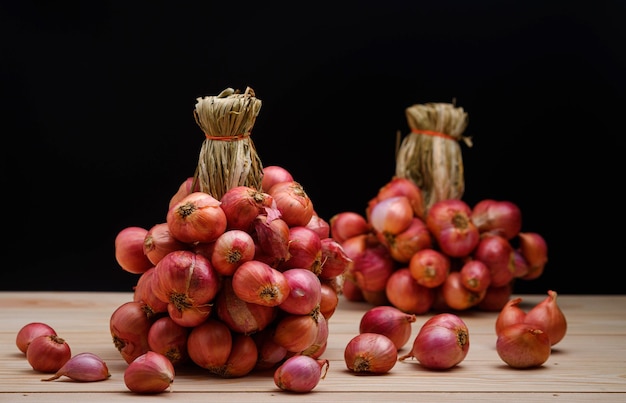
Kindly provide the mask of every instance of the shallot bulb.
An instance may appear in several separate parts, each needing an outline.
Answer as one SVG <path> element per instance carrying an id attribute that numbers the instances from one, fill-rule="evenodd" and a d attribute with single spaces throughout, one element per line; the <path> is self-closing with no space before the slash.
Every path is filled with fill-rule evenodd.
<path id="1" fill-rule="evenodd" d="M 394 176 L 391 180 L 381 187 L 377 193 L 376 197 L 370 201 L 367 210 L 369 211 L 374 204 L 381 200 L 392 197 L 399 196 L 404 196 L 408 198 L 413 210 L 415 216 L 423 219 L 425 215 L 425 205 L 422 192 L 415 182 L 410 179 L 396 176 Z"/>
<path id="2" fill-rule="evenodd" d="M 468 328 L 461 318 L 456 315 L 449 313 L 442 313 L 434 316 L 429 319 L 423 324 L 414 340 L 412 350 L 399 358 L 400 361 L 410 358 L 416 358 L 423 367 L 431 369 L 442 370 L 449 369 L 456 366 L 464 360 L 469 350 L 470 342 Z"/>
<path id="3" fill-rule="evenodd" d="M 412 277 L 420 284 L 430 288 L 434 288 L 443 284 L 447 277 L 450 270 L 451 263 L 449 257 L 435 249 L 427 248 L 416 252 L 411 258 L 408 264 Z"/>
<path id="4" fill-rule="evenodd" d="M 144 308 L 144 304 L 137 301 L 129 301 L 119 306 L 112 314 L 110 318 L 110 331 L 115 348 L 119 351 L 123 359 L 128 363 L 132 362 L 136 358 L 150 350 L 148 339 L 148 335 L 150 327 L 153 322 L 152 317 L 147 314 Z"/>
<path id="5" fill-rule="evenodd" d="M 327 372 L 329 367 L 329 360 L 325 359 L 318 359 L 305 355 L 295 355 L 284 361 L 275 371 L 273 377 L 276 386 L 285 391 L 300 393 L 307 393 L 313 390 L 318 384 L 320 380 L 325 378 Z"/>
<path id="6" fill-rule="evenodd" d="M 540 277 L 543 272 L 548 260 L 547 252 L 547 244 L 544 238 L 540 234 L 533 232 L 521 232 L 518 234 L 519 246 L 519 251 L 526 261 L 528 265 L 528 271 L 524 276 L 520 277 L 525 280 L 531 280 Z"/>
<path id="7" fill-rule="evenodd" d="M 549 337 L 551 345 L 553 346 L 560 342 L 564 337 L 567 331 L 567 322 L 563 312 L 557 303 L 557 294 L 554 290 L 549 290 L 548 295 L 545 299 L 531 309 L 526 315 L 524 319 L 524 323 L 531 324 L 543 330 Z"/>
<path id="8" fill-rule="evenodd" d="M 100 381 L 108 379 L 111 375 L 105 362 L 98 355 L 87 352 L 83 352 L 72 357 L 51 377 L 43 379 L 41 381 L 52 381 L 64 376 L 76 381 L 85 382 L 91 382 Z"/>
<path id="9" fill-rule="evenodd" d="M 170 231 L 167 223 L 158 223 L 151 227 L 145 237 L 143 244 L 143 252 L 154 266 L 164 257 L 171 252 L 178 250 L 189 249 L 188 245 L 173 237 Z"/>
<path id="10" fill-rule="evenodd" d="M 292 174 L 285 168 L 281 166 L 273 165 L 263 166 L 263 174 L 261 184 L 261 188 L 263 192 L 268 192 L 271 187 L 277 183 L 284 182 L 292 182 L 294 179 Z"/>
<path id="11" fill-rule="evenodd" d="M 155 267 L 153 282 L 153 290 L 156 296 L 161 300 L 168 303 L 168 313 L 178 324 L 189 327 L 197 325 L 206 319 L 212 309 L 210 304 L 217 294 L 220 286 L 220 278 L 208 258 L 195 252 L 183 250 L 172 252 L 163 258 Z"/>
<path id="12" fill-rule="evenodd" d="M 226 215 L 227 221 L 227 230 L 238 229 L 246 232 L 250 230 L 253 222 L 258 215 L 263 213 L 266 207 L 272 207 L 273 203 L 273 198 L 268 194 L 249 186 L 236 186 L 226 191 L 220 200 L 220 206 Z"/>
<path id="13" fill-rule="evenodd" d="M 374 307 L 365 312 L 360 321 L 359 328 L 359 333 L 378 333 L 387 336 L 395 345 L 398 350 L 402 348 L 407 342 L 411 336 L 412 328 L 411 324 L 416 321 L 416 314 L 406 313 L 395 307 L 382 305 Z"/>
<path id="14" fill-rule="evenodd" d="M 257 260 L 250 260 L 242 264 L 237 268 L 232 277 L 232 287 L 235 294 L 244 301 L 270 307 L 278 306 L 288 298 L 290 290 L 288 281 L 283 272 L 273 268 L 267 264 Z"/>
<path id="15" fill-rule="evenodd" d="M 34 370 L 47 373 L 54 373 L 60 370 L 66 362 L 70 360 L 71 356 L 71 349 L 67 342 L 62 338 L 56 335 L 41 335 L 34 338 L 30 343 L 26 352 L 26 357 L 28 362 Z"/>
<path id="16" fill-rule="evenodd" d="M 394 196 L 376 202 L 370 209 L 369 220 L 375 232 L 379 234 L 388 235 L 396 235 L 406 230 L 411 223 L 414 216 L 412 207 L 408 198 L 404 196 Z"/>
<path id="17" fill-rule="evenodd" d="M 489 232 L 500 235 L 509 240 L 518 235 L 522 225 L 521 209 L 514 203 L 509 201 L 503 201 L 488 199 L 484 199 L 475 204 L 470 217 L 472 221 L 477 227 L 481 233 Z"/>
<path id="18" fill-rule="evenodd" d="M 499 313 L 496 319 L 495 324 L 495 329 L 496 335 L 500 334 L 503 328 L 518 323 L 523 323 L 525 319 L 526 315 L 525 311 L 518 306 L 522 302 L 522 298 L 517 297 L 509 300 Z"/>
<path id="19" fill-rule="evenodd" d="M 123 228 L 118 234 L 114 240 L 115 256 L 116 260 L 123 270 L 135 274 L 141 274 L 153 266 L 153 264 L 144 252 L 144 240 L 149 231 L 145 228 L 134 226 Z"/>
<path id="20" fill-rule="evenodd" d="M 436 202 L 429 209 L 426 214 L 425 222 L 443 253 L 451 257 L 464 257 L 470 255 L 480 240 L 480 234 L 478 229 L 471 220 L 471 208 L 465 202 L 455 199 L 444 199 Z"/>
<path id="21" fill-rule="evenodd" d="M 513 368 L 528 368 L 541 366 L 546 362 L 551 353 L 551 349 L 550 340 L 547 334 L 542 330 L 533 325 L 526 323 L 517 323 L 503 328 L 497 338 L 496 345 L 496 351 L 500 358 L 508 365 Z"/>
<path id="22" fill-rule="evenodd" d="M 344 352 L 344 360 L 348 369 L 353 372 L 358 373 L 362 373 L 381 374 L 389 372 L 396 364 L 398 357 L 397 355 L 398 351 L 396 346 L 393 341 L 383 334 L 375 333 L 360 333 L 351 339 L 346 346 Z"/>
<path id="23" fill-rule="evenodd" d="M 385 292 L 390 303 L 397 308 L 407 313 L 419 315 L 424 314 L 431 309 L 435 300 L 435 289 L 420 285 L 412 276 L 407 266 L 396 270 L 390 275 L 387 281 Z"/>
<path id="24" fill-rule="evenodd" d="M 129 390 L 136 393 L 145 394 L 151 394 L 164 392 L 170 387 L 174 380 L 175 376 L 174 366 L 168 358 L 161 354 L 152 351 L 148 351 L 131 362 L 124 372 L 124 383 Z"/>
<path id="25" fill-rule="evenodd" d="M 295 181 L 281 182 L 277 183 L 270 188 L 268 192 L 273 198 L 276 204 L 276 208 L 280 211 L 282 219 L 291 227 L 298 226 L 306 226 L 309 222 L 314 213 L 314 208 L 313 203 L 301 184 Z"/>
<path id="26" fill-rule="evenodd" d="M 236 229 L 232 229 L 227 231 L 220 235 L 214 243 L 211 255 L 211 262 L 215 270 L 220 274 L 224 276 L 231 276 L 239 266 L 245 262 L 253 259 L 256 251 L 254 240 L 248 232 Z"/>
<path id="27" fill-rule="evenodd" d="M 285 311 L 294 314 L 307 314 L 311 312 L 320 305 L 322 296 L 321 283 L 318 277 L 310 270 L 302 268 L 292 268 L 283 272 L 283 275 L 286 277 L 289 288 L 289 292 L 287 297 L 278 307 Z"/>
<path id="28" fill-rule="evenodd" d="M 355 236 L 364 234 L 370 232 L 372 229 L 370 224 L 367 220 L 366 217 L 358 213 L 350 211 L 344 211 L 336 214 L 329 219 L 331 237 L 337 242 L 342 243 L 346 240 Z"/>
<path id="29" fill-rule="evenodd" d="M 45 323 L 41 322 L 30 322 L 22 327 L 18 332 L 16 336 L 16 345 L 21 352 L 25 354 L 30 343 L 35 337 L 43 335 L 57 335 L 56 331 L 49 325 Z"/>
<path id="30" fill-rule="evenodd" d="M 173 237 L 184 243 L 209 242 L 213 241 L 226 230 L 227 224 L 227 219 L 224 212 L 220 206 L 220 201 L 216 199 L 208 193 L 200 192 L 193 192 L 172 206 L 168 211 L 166 215 L 166 221 Z"/>

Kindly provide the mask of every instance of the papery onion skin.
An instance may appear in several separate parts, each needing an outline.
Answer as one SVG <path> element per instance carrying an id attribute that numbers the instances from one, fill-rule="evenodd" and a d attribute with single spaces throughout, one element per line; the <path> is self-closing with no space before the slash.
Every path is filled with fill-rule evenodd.
<path id="1" fill-rule="evenodd" d="M 549 338 L 547 334 L 537 327 L 527 323 L 517 323 L 503 328 L 497 338 L 496 345 L 496 350 L 499 356 L 505 363 L 511 367 L 520 369 L 538 367 L 544 364 L 548 359 L 551 353 L 551 346 Z"/>
<path id="2" fill-rule="evenodd" d="M 33 339 L 38 336 L 45 335 L 57 335 L 56 331 L 49 325 L 45 323 L 41 322 L 30 322 L 22 327 L 18 332 L 16 336 L 16 345 L 22 353 L 26 354 L 28 346 Z"/>
<path id="3" fill-rule="evenodd" d="M 496 287 L 504 285 L 508 283 L 514 279 L 514 275 L 516 271 L 514 251 L 512 244 L 502 236 L 492 234 L 483 236 L 480 240 L 473 254 L 473 258 L 484 263 L 490 269 L 490 285 Z"/>
<path id="4" fill-rule="evenodd" d="M 290 257 L 279 264 L 279 270 L 283 271 L 294 268 L 302 268 L 309 269 L 317 275 L 321 272 L 322 248 L 321 240 L 316 232 L 304 226 L 292 226 L 289 228 L 288 249 Z"/>
<path id="5" fill-rule="evenodd" d="M 344 274 L 346 272 L 350 270 L 353 264 L 353 260 L 348 256 L 341 244 L 332 238 L 321 239 L 321 247 L 322 251 L 321 260 L 321 269 L 319 274 L 319 278 L 328 280 L 333 279 Z"/>
<path id="6" fill-rule="evenodd" d="M 133 301 L 144 303 L 144 309 L 149 318 L 160 313 L 167 312 L 168 303 L 161 300 L 153 293 L 153 286 L 155 267 L 153 267 L 140 275 L 134 288 L 133 293 Z"/>
<path id="7" fill-rule="evenodd" d="M 273 377 L 275 385 L 282 390 L 297 393 L 307 393 L 313 390 L 318 384 L 320 380 L 325 378 L 329 365 L 329 360 L 325 359 L 317 359 L 304 355 L 298 355 L 287 358 L 275 371 Z"/>
<path id="8" fill-rule="evenodd" d="M 376 333 L 360 333 L 352 338 L 345 347 L 344 354 L 344 360 L 348 369 L 353 372 L 358 373 L 383 374 L 389 372 L 395 365 L 398 359 L 396 346 L 393 341 L 384 335 Z"/>

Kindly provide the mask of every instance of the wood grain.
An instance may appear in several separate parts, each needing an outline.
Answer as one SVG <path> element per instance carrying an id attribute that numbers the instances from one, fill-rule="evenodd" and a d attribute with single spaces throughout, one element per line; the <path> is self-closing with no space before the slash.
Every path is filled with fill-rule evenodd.
<path id="1" fill-rule="evenodd" d="M 343 360 L 343 351 L 348 341 L 358 333 L 360 318 L 371 305 L 341 300 L 339 308 L 329 320 L 330 332 L 328 347 L 323 357 L 331 360 L 328 373 L 311 393 L 294 395 L 280 390 L 274 385 L 271 371 L 252 373 L 242 378 L 222 379 L 193 366 L 178 369 L 170 392 L 158 396 L 160 400 L 193 402 L 197 401 L 262 402 L 318 402 L 341 401 L 346 402 L 407 401 L 477 402 L 530 400 L 534 402 L 551 401 L 626 401 L 626 295 L 559 295 L 558 302 L 568 321 L 568 331 L 564 339 L 555 346 L 549 360 L 540 368 L 529 370 L 517 370 L 507 367 L 496 354 L 494 324 L 497 313 L 476 311 L 459 312 L 470 331 L 470 350 L 465 360 L 457 367 L 447 371 L 433 371 L 422 368 L 416 360 L 399 361 L 387 375 L 357 375 L 348 371 Z M 131 293 L 67 292 L 0 292 L 0 402 L 57 402 L 61 401 L 120 402 L 143 398 L 128 391 L 123 382 L 123 372 L 127 365 L 113 346 L 109 330 L 109 318 L 116 307 L 133 298 Z M 15 344 L 15 337 L 21 326 L 34 321 L 48 322 L 70 344 L 73 354 L 88 351 L 99 355 L 106 361 L 112 375 L 110 379 L 101 382 L 81 383 L 65 378 L 52 382 L 41 382 L 44 375 L 33 370 Z M 543 299 L 544 295 L 521 295 L 523 299 L 521 307 L 526 310 Z M 413 325 L 413 336 L 431 315 L 420 315 Z M 412 338 L 399 353 L 409 352 Z"/>

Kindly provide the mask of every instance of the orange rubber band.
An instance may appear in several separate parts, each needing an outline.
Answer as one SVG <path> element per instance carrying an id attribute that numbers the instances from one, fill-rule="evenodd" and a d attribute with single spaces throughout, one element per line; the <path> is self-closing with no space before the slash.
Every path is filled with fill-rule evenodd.
<path id="1" fill-rule="evenodd" d="M 243 133 L 238 135 L 232 136 L 213 136 L 205 135 L 206 138 L 211 140 L 230 141 L 237 141 L 250 136 L 250 132 L 246 132 L 248 133 Z"/>
<path id="2" fill-rule="evenodd" d="M 448 135 L 444 133 L 428 130 L 412 129 L 411 132 L 414 133 L 419 134 L 423 134 L 440 137 L 452 140 L 456 140 L 453 137 Z"/>

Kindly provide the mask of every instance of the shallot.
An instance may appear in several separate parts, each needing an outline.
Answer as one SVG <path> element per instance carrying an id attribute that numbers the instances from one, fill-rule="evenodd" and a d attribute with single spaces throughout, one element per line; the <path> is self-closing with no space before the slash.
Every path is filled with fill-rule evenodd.
<path id="1" fill-rule="evenodd" d="M 67 342 L 62 338 L 56 335 L 41 335 L 34 338 L 30 343 L 26 352 L 26 357 L 28 362 L 34 370 L 47 373 L 55 373 L 61 369 L 66 362 L 70 360 L 71 356 L 71 349 Z"/>
<path id="2" fill-rule="evenodd" d="M 503 328 L 497 337 L 496 346 L 497 355 L 508 365 L 513 368 L 528 368 L 541 366 L 546 362 L 551 353 L 551 349 L 550 340 L 547 333 L 533 325 L 526 323 L 517 323 Z"/>
<path id="3" fill-rule="evenodd" d="M 30 322 L 22 327 L 18 332 L 16 336 L 16 345 L 21 352 L 25 354 L 30 343 L 35 337 L 43 335 L 57 335 L 56 331 L 49 325 L 45 323 L 41 322 Z"/>
<path id="4" fill-rule="evenodd" d="M 348 369 L 353 372 L 358 373 L 362 373 L 381 374 L 389 372 L 396 364 L 398 357 L 397 355 L 398 351 L 396 346 L 393 341 L 383 334 L 366 332 L 358 334 L 351 339 L 346 346 L 344 352 L 344 360 Z"/>
<path id="5" fill-rule="evenodd" d="M 423 367 L 431 369 L 442 370 L 449 369 L 456 366 L 464 360 L 469 350 L 470 342 L 468 328 L 461 318 L 454 314 L 448 313 L 442 313 L 434 316 L 429 319 L 423 324 L 414 340 L 412 348 L 410 352 L 400 357 L 399 360 L 402 361 L 408 358 L 416 358 Z"/>
<path id="6" fill-rule="evenodd" d="M 329 360 L 325 359 L 318 359 L 305 355 L 295 355 L 286 360 L 275 370 L 273 378 L 275 385 L 282 390 L 299 393 L 307 393 L 313 390 L 318 384 L 320 380 L 325 378 L 327 372 L 329 367 Z"/>
<path id="7" fill-rule="evenodd" d="M 415 322 L 417 318 L 415 314 L 406 313 L 395 307 L 394 306 L 375 306 L 364 313 L 360 320 L 359 327 L 359 333 L 378 333 L 387 336 L 395 345 L 398 350 L 402 348 L 410 338 L 412 330 L 411 324 Z"/>
<path id="8" fill-rule="evenodd" d="M 545 299 L 528 311 L 524 319 L 524 323 L 535 325 L 544 331 L 549 337 L 551 345 L 553 346 L 560 342 L 564 337 L 567 331 L 567 321 L 563 312 L 557 303 L 557 294 L 554 290 L 549 290 L 548 295 Z"/>
<path id="9" fill-rule="evenodd" d="M 170 387 L 174 380 L 175 376 L 174 366 L 168 358 L 161 354 L 151 351 L 149 351 L 139 356 L 130 363 L 124 372 L 124 383 L 129 390 L 136 393 L 145 394 L 151 394 L 164 392 Z"/>
<path id="10" fill-rule="evenodd" d="M 76 381 L 85 382 L 91 382 L 100 381 L 108 379 L 111 375 L 105 362 L 98 355 L 88 352 L 84 352 L 73 356 L 51 377 L 43 379 L 41 381 L 52 381 L 64 376 Z"/>

